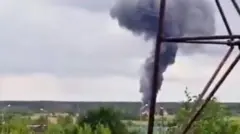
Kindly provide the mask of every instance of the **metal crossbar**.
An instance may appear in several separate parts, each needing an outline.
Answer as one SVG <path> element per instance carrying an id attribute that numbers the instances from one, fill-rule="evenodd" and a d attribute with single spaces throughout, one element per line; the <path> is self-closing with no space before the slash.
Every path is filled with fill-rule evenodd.
<path id="1" fill-rule="evenodd" d="M 156 101 L 156 93 L 158 89 L 157 85 L 159 80 L 157 75 L 159 70 L 159 61 L 161 60 L 159 56 L 161 45 L 164 42 L 186 43 L 203 44 L 209 44 L 224 45 L 228 47 L 229 47 L 229 49 L 218 66 L 217 68 L 208 82 L 205 86 L 202 92 L 198 97 L 197 101 L 196 102 L 193 106 L 190 116 L 190 119 L 186 120 L 183 124 L 181 128 L 177 132 L 177 134 L 186 134 L 191 127 L 193 123 L 197 118 L 217 91 L 224 81 L 234 68 L 239 61 L 240 59 L 240 52 L 238 55 L 230 65 L 227 69 L 223 75 L 206 98 L 202 105 L 199 104 L 202 100 L 204 96 L 209 89 L 216 77 L 231 54 L 234 48 L 237 46 L 240 51 L 240 35 L 233 35 L 231 29 L 219 0 L 215 0 L 215 3 L 217 7 L 226 28 L 229 35 L 202 36 L 194 37 L 177 37 L 165 38 L 161 35 L 163 35 L 163 30 L 164 26 L 163 25 L 165 8 L 167 0 L 160 0 L 159 21 L 158 31 L 156 41 L 155 47 L 154 64 L 153 72 L 152 91 L 152 95 L 150 104 L 150 108 L 148 124 L 148 134 L 153 134 L 154 120 L 155 109 Z M 240 9 L 238 3 L 234 0 L 230 0 L 233 5 L 234 8 L 240 17 Z"/>

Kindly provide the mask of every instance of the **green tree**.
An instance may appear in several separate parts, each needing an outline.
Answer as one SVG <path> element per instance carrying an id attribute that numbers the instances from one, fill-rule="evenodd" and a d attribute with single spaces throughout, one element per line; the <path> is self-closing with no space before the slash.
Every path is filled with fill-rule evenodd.
<path id="1" fill-rule="evenodd" d="M 88 111 L 84 117 L 80 117 L 78 120 L 78 124 L 81 126 L 83 126 L 85 124 L 89 124 L 94 131 L 96 130 L 96 129 L 99 125 L 103 125 L 105 127 L 109 127 L 110 130 L 112 134 L 127 134 L 127 129 L 124 123 L 122 123 L 121 118 L 122 120 L 120 112 L 117 111 L 111 108 L 104 108 L 102 107 L 96 110 L 92 110 Z"/>
<path id="2" fill-rule="evenodd" d="M 40 117 L 39 115 L 39 119 L 38 117 L 34 122 L 34 124 L 44 125 L 45 123 L 45 125 L 48 124 L 48 120 L 46 116 L 41 115 Z"/>
<path id="3" fill-rule="evenodd" d="M 57 124 L 49 124 L 48 127 L 46 134 L 65 134 L 63 133 L 64 131 L 61 125 Z M 66 134 L 67 134 L 67 133 L 66 132 Z"/>
<path id="4" fill-rule="evenodd" d="M 28 125 L 31 121 L 27 118 L 23 118 L 20 116 L 15 116 L 7 122 L 4 126 L 4 132 L 2 133 L 7 134 L 24 134 L 28 133 L 30 134 L 32 132 L 30 128 L 29 129 Z"/>
<path id="5" fill-rule="evenodd" d="M 201 114 L 199 118 L 195 121 L 192 127 L 189 132 L 189 134 L 229 134 L 227 133 L 235 134 L 240 133 L 240 126 L 235 123 L 231 120 L 230 121 L 231 114 L 225 106 L 218 103 L 217 99 L 213 97 Z M 173 121 L 173 124 L 176 125 L 175 127 L 170 129 L 168 133 L 173 133 L 176 128 L 179 129 L 185 120 L 189 118 L 190 111 L 192 107 L 193 103 L 195 103 L 197 99 L 197 97 L 195 96 L 191 96 L 189 92 L 185 90 L 185 94 L 187 98 L 187 101 L 183 102 L 183 106 L 182 107 L 176 115 Z"/>
<path id="6" fill-rule="evenodd" d="M 57 121 L 57 123 L 64 126 L 65 125 L 69 124 L 73 124 L 73 117 L 69 115 L 65 116 L 58 116 Z"/>

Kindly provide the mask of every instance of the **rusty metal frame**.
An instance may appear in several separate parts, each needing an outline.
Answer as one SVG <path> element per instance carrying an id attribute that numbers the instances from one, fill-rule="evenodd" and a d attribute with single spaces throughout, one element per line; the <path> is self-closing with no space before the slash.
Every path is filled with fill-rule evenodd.
<path id="1" fill-rule="evenodd" d="M 177 134 L 186 134 L 191 127 L 193 123 L 197 118 L 208 103 L 231 72 L 239 61 L 240 59 L 240 53 L 238 54 L 234 60 L 227 69 L 226 71 L 214 87 L 210 93 L 206 98 L 203 104 L 201 105 L 200 106 L 200 101 L 201 101 L 218 74 L 229 57 L 236 46 L 237 46 L 240 51 L 240 35 L 233 35 L 230 26 L 224 13 L 223 9 L 219 0 L 215 0 L 215 3 L 217 7 L 226 28 L 229 35 L 202 36 L 194 37 L 176 37 L 164 38 L 163 35 L 164 26 L 163 24 L 165 12 L 166 0 L 161 0 L 160 2 L 159 17 L 159 22 L 158 31 L 156 39 L 155 49 L 154 62 L 153 74 L 152 89 L 152 95 L 150 104 L 150 108 L 148 124 L 148 134 L 153 134 L 154 120 L 155 109 L 156 101 L 156 97 L 157 97 L 156 93 L 158 89 L 157 85 L 159 80 L 157 75 L 159 70 L 159 61 L 161 60 L 159 56 L 161 45 L 164 42 L 188 43 L 201 44 L 210 44 L 223 45 L 229 47 L 228 51 L 218 66 L 216 70 L 208 82 L 205 86 L 202 92 L 199 96 L 196 102 L 193 106 L 190 116 L 190 119 L 188 120 L 182 125 L 181 130 L 177 131 Z M 238 3 L 234 0 L 230 0 L 233 5 L 234 8 L 240 17 L 240 9 Z"/>

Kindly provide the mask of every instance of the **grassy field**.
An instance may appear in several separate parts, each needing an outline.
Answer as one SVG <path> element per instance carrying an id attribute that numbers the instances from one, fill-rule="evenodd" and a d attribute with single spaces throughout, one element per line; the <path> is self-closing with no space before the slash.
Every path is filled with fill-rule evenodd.
<path id="1" fill-rule="evenodd" d="M 133 124 L 137 126 L 143 126 L 147 125 L 148 121 L 147 119 L 143 120 L 139 120 L 141 119 L 137 120 L 123 120 L 123 122 L 127 123 L 131 122 Z M 240 116 L 232 116 L 230 119 L 236 122 L 240 125 Z M 49 121 L 53 123 L 57 123 L 57 117 L 48 116 Z M 173 119 L 175 117 L 171 115 L 163 117 L 165 118 L 165 120 L 169 121 Z M 36 114 L 30 118 L 35 119 L 36 119 L 40 117 L 42 115 L 40 114 Z M 156 116 L 158 117 L 154 118 L 157 120 L 161 120 L 161 117 Z M 65 114 L 63 115 L 57 115 L 60 116 L 66 116 Z M 76 118 L 73 119 L 76 120 Z"/>
<path id="2" fill-rule="evenodd" d="M 240 125 L 240 116 L 234 116 L 230 118 L 232 120 Z"/>
<path id="3" fill-rule="evenodd" d="M 146 120 L 130 120 L 131 122 L 136 125 L 141 125 L 139 126 L 147 125 L 148 121 Z M 240 125 L 240 116 L 231 116 L 233 117 L 229 118 Z M 167 121 L 169 121 L 173 119 L 175 117 L 173 116 L 168 116 L 166 117 L 165 117 Z M 129 120 L 125 120 L 123 121 L 127 123 Z M 160 120 L 160 118 L 159 117 L 155 118 Z"/>

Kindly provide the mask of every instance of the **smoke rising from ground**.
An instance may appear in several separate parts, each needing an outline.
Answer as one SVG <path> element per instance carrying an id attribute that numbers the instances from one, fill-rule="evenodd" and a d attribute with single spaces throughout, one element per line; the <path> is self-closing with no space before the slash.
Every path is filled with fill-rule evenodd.
<path id="1" fill-rule="evenodd" d="M 164 25 L 164 36 L 169 37 L 189 36 L 198 35 L 213 35 L 215 32 L 215 21 L 214 12 L 211 3 L 206 0 L 166 0 L 166 5 Z M 160 0 L 119 0 L 113 7 L 110 12 L 111 17 L 117 20 L 120 26 L 131 31 L 134 35 L 142 37 L 147 41 L 152 40 L 154 41 L 157 33 L 158 25 L 158 13 L 160 2 Z M 151 94 L 151 84 L 153 65 L 154 56 L 152 52 L 151 52 L 149 57 L 146 60 L 143 66 L 143 72 L 140 81 L 140 90 L 143 94 L 142 102 L 145 105 L 149 103 Z M 163 43 L 162 46 L 162 50 L 160 55 L 160 66 L 159 78 L 160 80 L 159 87 L 160 89 L 163 79 L 163 74 L 169 65 L 174 64 L 176 54 L 178 49 L 178 44 L 174 43 Z M 199 47 L 188 47 L 184 46 L 186 47 L 180 48 L 187 52 L 193 52 L 198 51 Z"/>

